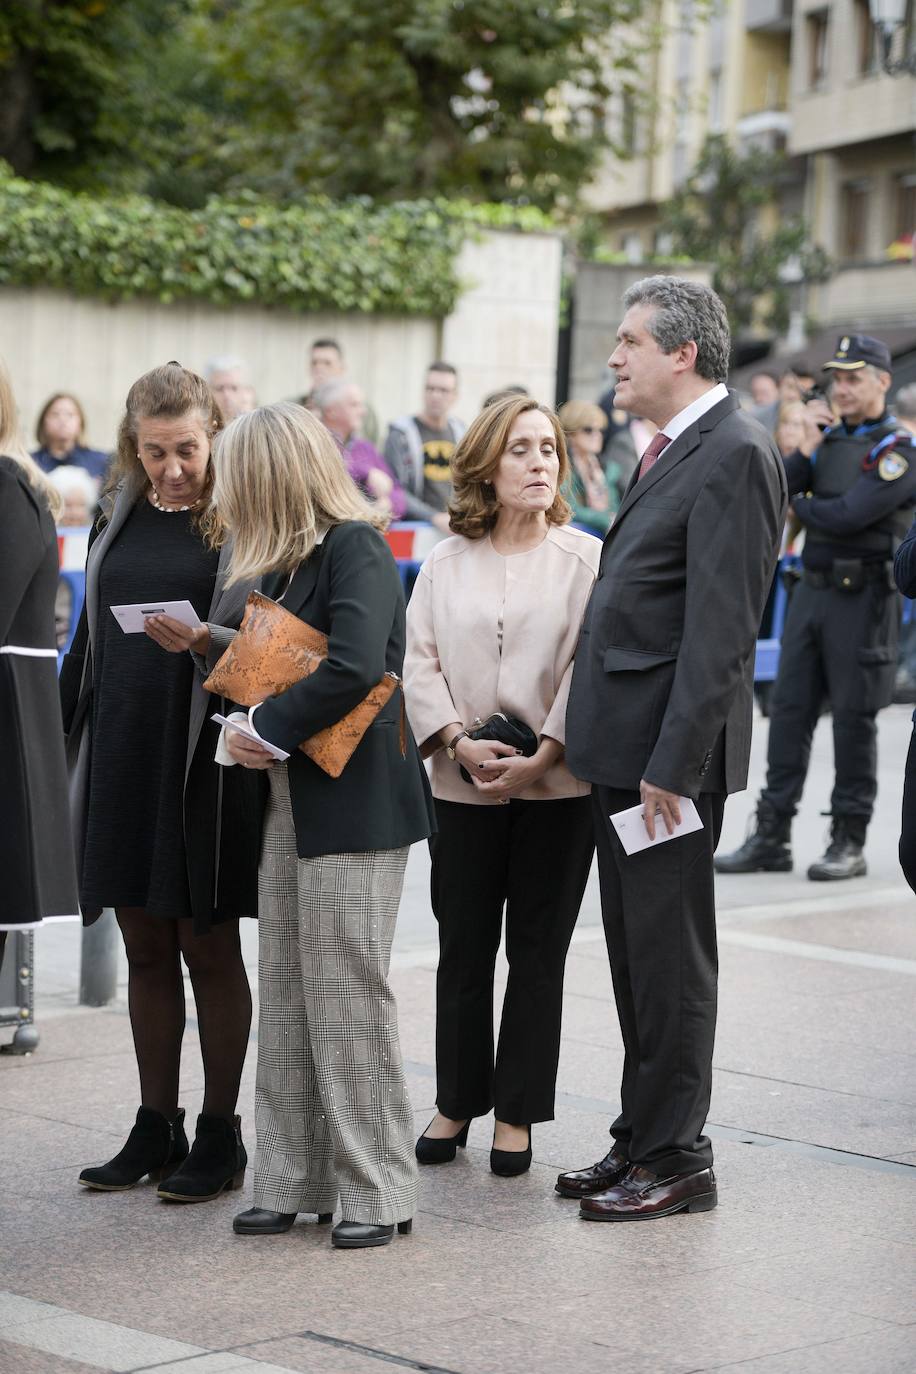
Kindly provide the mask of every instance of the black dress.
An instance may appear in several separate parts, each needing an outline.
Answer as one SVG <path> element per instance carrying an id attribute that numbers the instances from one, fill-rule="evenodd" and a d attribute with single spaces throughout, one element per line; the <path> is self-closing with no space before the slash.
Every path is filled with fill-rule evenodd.
<path id="1" fill-rule="evenodd" d="M 212 879 L 193 895 L 184 834 L 186 795 L 207 795 L 209 775 L 215 774 L 212 737 L 203 733 L 185 779 L 190 703 L 195 667 L 190 655 L 167 653 L 144 633 L 124 634 L 110 610 L 111 605 L 138 603 L 146 599 L 190 601 L 202 621 L 208 616 L 218 567 L 218 551 L 208 549 L 193 524 L 191 512 L 161 512 L 144 499 L 138 503 L 115 538 L 101 563 L 98 630 L 94 646 L 91 735 L 92 741 L 86 833 L 79 900 L 86 911 L 104 906 L 144 908 L 152 917 L 195 918 L 195 928 L 206 929 L 213 920 L 245 914 L 236 909 L 214 907 Z"/>
<path id="2" fill-rule="evenodd" d="M 15 461 L 0 455 L 0 930 L 35 925 L 47 918 L 78 916 L 59 695 L 57 685 L 54 609 L 59 567 L 56 534 L 51 515 Z"/>

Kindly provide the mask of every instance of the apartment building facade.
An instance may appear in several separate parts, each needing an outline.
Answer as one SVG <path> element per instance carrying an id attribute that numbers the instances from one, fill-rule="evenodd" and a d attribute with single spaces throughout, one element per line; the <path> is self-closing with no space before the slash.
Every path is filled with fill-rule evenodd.
<path id="1" fill-rule="evenodd" d="M 829 253 L 835 267 L 829 282 L 805 288 L 804 312 L 824 327 L 876 329 L 913 325 L 916 320 L 916 270 L 910 245 L 916 228 L 916 77 L 887 75 L 882 69 L 867 0 L 732 0 L 697 15 L 690 0 L 660 0 L 656 18 L 664 38 L 646 57 L 641 86 L 653 97 L 641 111 L 623 97 L 612 114 L 615 136 L 631 155 L 627 162 L 609 157 L 589 191 L 590 206 L 605 215 L 611 247 L 635 262 L 668 252 L 659 209 L 689 174 L 708 132 L 725 132 L 739 148 L 751 143 L 787 151 L 792 161 L 775 213 L 789 216 L 804 213 L 813 239 Z M 910 0 L 910 23 L 897 39 L 902 52 L 912 44 L 915 0 Z"/>

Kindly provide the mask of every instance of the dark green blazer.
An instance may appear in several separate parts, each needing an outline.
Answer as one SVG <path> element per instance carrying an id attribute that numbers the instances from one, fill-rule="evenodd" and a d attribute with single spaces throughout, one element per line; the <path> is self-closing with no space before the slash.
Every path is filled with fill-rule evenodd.
<path id="1" fill-rule="evenodd" d="M 300 742 L 342 718 L 361 701 L 387 670 L 402 675 L 405 646 L 405 602 L 397 568 L 384 537 L 366 522 L 352 521 L 334 526 L 294 575 L 284 595 L 287 574 L 267 576 L 262 587 L 266 595 L 280 599 L 286 609 L 329 637 L 328 657 L 311 676 L 256 708 L 255 727 L 265 739 L 290 752 L 288 769 L 298 857 L 393 849 L 427 838 L 436 829 L 429 782 L 408 724 L 406 759 L 400 749 L 401 692 L 397 690 L 366 732 L 339 778 L 331 778 L 297 748 Z"/>

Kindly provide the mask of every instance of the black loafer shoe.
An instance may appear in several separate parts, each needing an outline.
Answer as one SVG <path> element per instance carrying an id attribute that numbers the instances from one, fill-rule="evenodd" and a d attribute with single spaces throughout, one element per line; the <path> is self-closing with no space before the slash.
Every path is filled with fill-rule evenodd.
<path id="1" fill-rule="evenodd" d="M 381 1225 L 343 1221 L 336 1225 L 332 1232 L 332 1245 L 337 1248 L 365 1248 L 388 1245 L 394 1237 L 395 1225 Z M 397 1223 L 398 1234 L 409 1234 L 412 1228 L 412 1220 Z"/>
<path id="2" fill-rule="evenodd" d="M 622 1179 L 630 1167 L 629 1160 L 615 1147 L 598 1163 L 580 1170 L 566 1172 L 560 1174 L 555 1185 L 555 1191 L 566 1197 L 579 1199 L 597 1194 L 617 1185 Z"/>

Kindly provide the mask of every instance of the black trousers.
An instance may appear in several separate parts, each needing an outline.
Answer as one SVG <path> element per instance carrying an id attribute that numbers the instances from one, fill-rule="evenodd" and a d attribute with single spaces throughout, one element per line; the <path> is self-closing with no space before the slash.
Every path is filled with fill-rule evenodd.
<path id="1" fill-rule="evenodd" d="M 612 1135 L 632 1161 L 664 1177 L 703 1170 L 712 1164 L 712 1145 L 703 1132 L 710 1103 L 717 1002 L 717 950 L 715 917 L 713 854 L 720 836 L 725 798 L 723 794 L 702 794 L 696 804 L 704 829 L 627 857 L 608 816 L 640 803 L 638 793 L 595 786 L 592 793 L 603 916 L 618 1015 L 625 1050 L 620 1114 L 610 1127 Z"/>
<path id="2" fill-rule="evenodd" d="M 565 959 L 595 850 L 588 797 L 548 801 L 511 800 L 508 805 L 492 806 L 435 801 L 439 832 L 430 840 L 432 906 L 439 925 L 440 953 L 437 981 L 437 1107 L 454 1121 L 487 1114 L 492 1107 L 498 1120 L 520 1125 L 552 1119 L 559 1052 Z M 493 982 L 504 907 L 506 914 L 506 949 L 509 971 L 495 1058 L 493 1024 Z"/>
<path id="3" fill-rule="evenodd" d="M 899 859 L 905 878 L 912 890 L 916 893 L 916 729 L 910 741 L 906 763 L 903 798 L 901 833 L 899 844 Z"/>
<path id="4" fill-rule="evenodd" d="M 794 815 L 801 797 L 809 764 L 812 737 L 824 703 L 829 700 L 833 723 L 835 778 L 830 807 L 832 815 L 852 815 L 870 819 L 877 790 L 877 711 L 891 702 L 896 665 L 898 598 L 882 584 L 869 584 L 857 592 L 815 588 L 803 582 L 794 590 L 785 625 L 778 673 L 771 698 L 766 785 L 760 797 L 783 815 Z"/>

